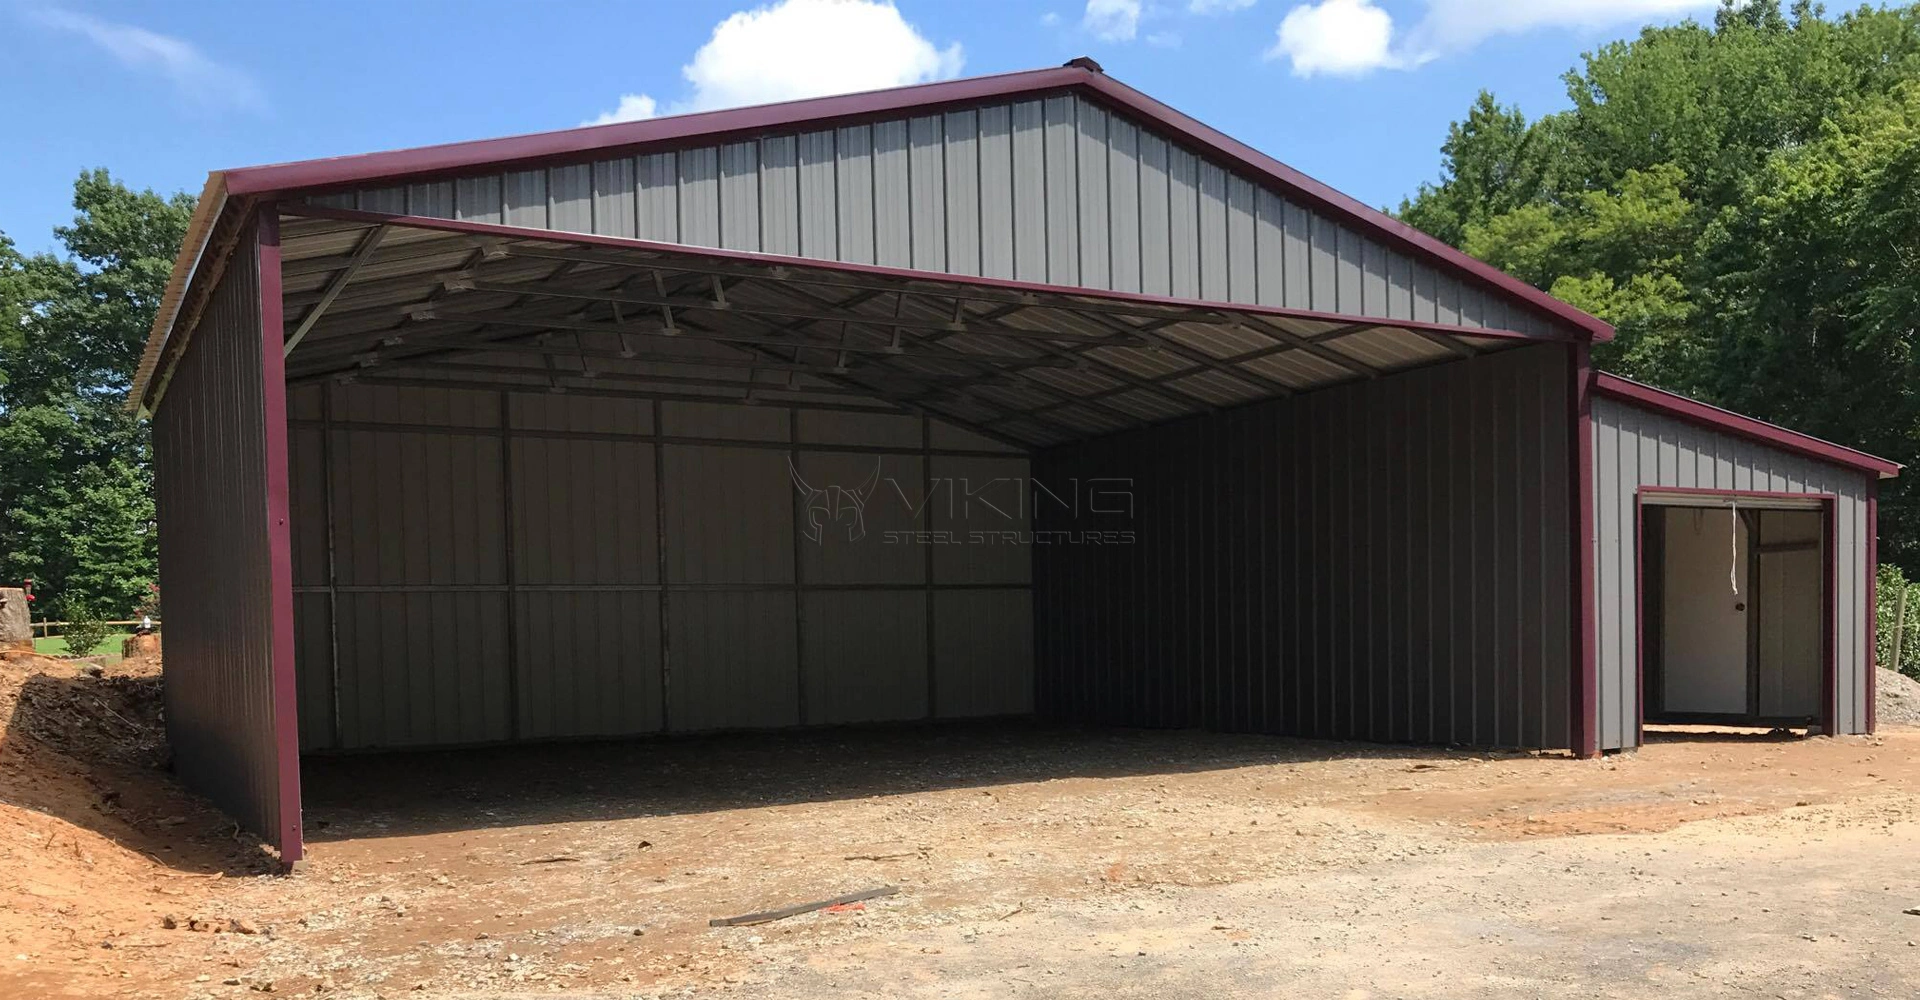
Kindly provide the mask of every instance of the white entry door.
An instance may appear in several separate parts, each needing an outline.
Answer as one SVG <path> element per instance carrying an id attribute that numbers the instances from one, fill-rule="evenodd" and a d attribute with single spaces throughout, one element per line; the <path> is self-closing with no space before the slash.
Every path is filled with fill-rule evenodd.
<path id="1" fill-rule="evenodd" d="M 1748 533 L 1744 521 L 1730 508 L 1668 508 L 1665 531 L 1665 571 L 1662 594 L 1662 693 L 1665 712 L 1677 713 L 1747 714 L 1748 710 L 1748 613 L 1753 592 L 1748 579 Z"/>

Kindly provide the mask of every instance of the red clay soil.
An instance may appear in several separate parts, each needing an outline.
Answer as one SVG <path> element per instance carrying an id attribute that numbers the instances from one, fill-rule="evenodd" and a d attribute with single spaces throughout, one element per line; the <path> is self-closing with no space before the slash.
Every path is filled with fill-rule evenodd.
<path id="1" fill-rule="evenodd" d="M 168 914 L 200 911 L 217 877 L 270 871 L 266 853 L 229 820 L 167 778 L 158 663 L 150 659 L 124 662 L 95 676 L 84 663 L 11 652 L 0 656 L 0 900 L 0 996 L 101 995 L 116 987 L 100 980 L 125 978 L 115 956 L 130 961 Z"/>

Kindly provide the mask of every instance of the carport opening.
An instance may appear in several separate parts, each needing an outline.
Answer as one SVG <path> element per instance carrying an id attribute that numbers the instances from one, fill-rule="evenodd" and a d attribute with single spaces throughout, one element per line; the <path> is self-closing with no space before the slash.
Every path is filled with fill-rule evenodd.
<path id="1" fill-rule="evenodd" d="M 1827 547 L 1824 510 L 1804 505 L 1767 506 L 1738 497 L 1708 497 L 1673 503 L 1647 503 L 1642 510 L 1643 678 L 1647 723 L 1690 726 L 1819 729 L 1827 700 Z"/>

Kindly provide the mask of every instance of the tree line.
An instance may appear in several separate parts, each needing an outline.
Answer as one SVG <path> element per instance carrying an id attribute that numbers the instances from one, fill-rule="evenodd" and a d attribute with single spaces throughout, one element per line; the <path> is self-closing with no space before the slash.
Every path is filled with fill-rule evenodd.
<path id="1" fill-rule="evenodd" d="M 1914 350 L 1920 314 L 1920 18 L 1914 6 L 1854 9 L 1832 17 L 1809 1 L 1748 0 L 1725 5 L 1710 22 L 1653 27 L 1588 54 L 1564 76 L 1571 107 L 1533 119 L 1485 92 L 1448 131 L 1439 177 L 1398 206 L 1401 219 L 1616 325 L 1618 338 L 1594 351 L 1597 366 L 1907 463 L 1920 453 L 1920 359 Z M 0 581 L 35 580 L 43 614 L 113 616 L 132 612 L 156 576 L 157 552 L 147 429 L 124 406 L 129 381 L 192 210 L 191 197 L 131 191 L 103 171 L 90 171 L 75 183 L 75 222 L 54 232 L 65 253 L 22 254 L 0 233 Z M 1901 568 L 1920 568 L 1920 520 L 1911 516 L 1917 493 L 1911 475 L 1882 486 L 1881 556 Z"/>

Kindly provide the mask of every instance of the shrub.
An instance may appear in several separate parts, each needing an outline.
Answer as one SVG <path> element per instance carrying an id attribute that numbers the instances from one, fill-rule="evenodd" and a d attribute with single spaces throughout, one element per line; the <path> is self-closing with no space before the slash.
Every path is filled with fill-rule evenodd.
<path id="1" fill-rule="evenodd" d="M 62 632 L 67 644 L 68 652 L 75 656 L 89 656 L 104 642 L 111 629 L 104 620 L 90 612 L 69 612 L 69 619 Z"/>
<path id="2" fill-rule="evenodd" d="M 1898 567 L 1887 564 L 1880 564 L 1876 590 L 1877 604 L 1876 612 L 1877 628 L 1875 652 L 1880 665 L 1920 680 L 1920 584 L 1909 582 Z M 1904 622 L 1896 620 L 1900 606 L 1899 598 L 1903 590 L 1907 594 Z M 1898 663 L 1893 662 L 1896 630 L 1903 631 Z"/>

